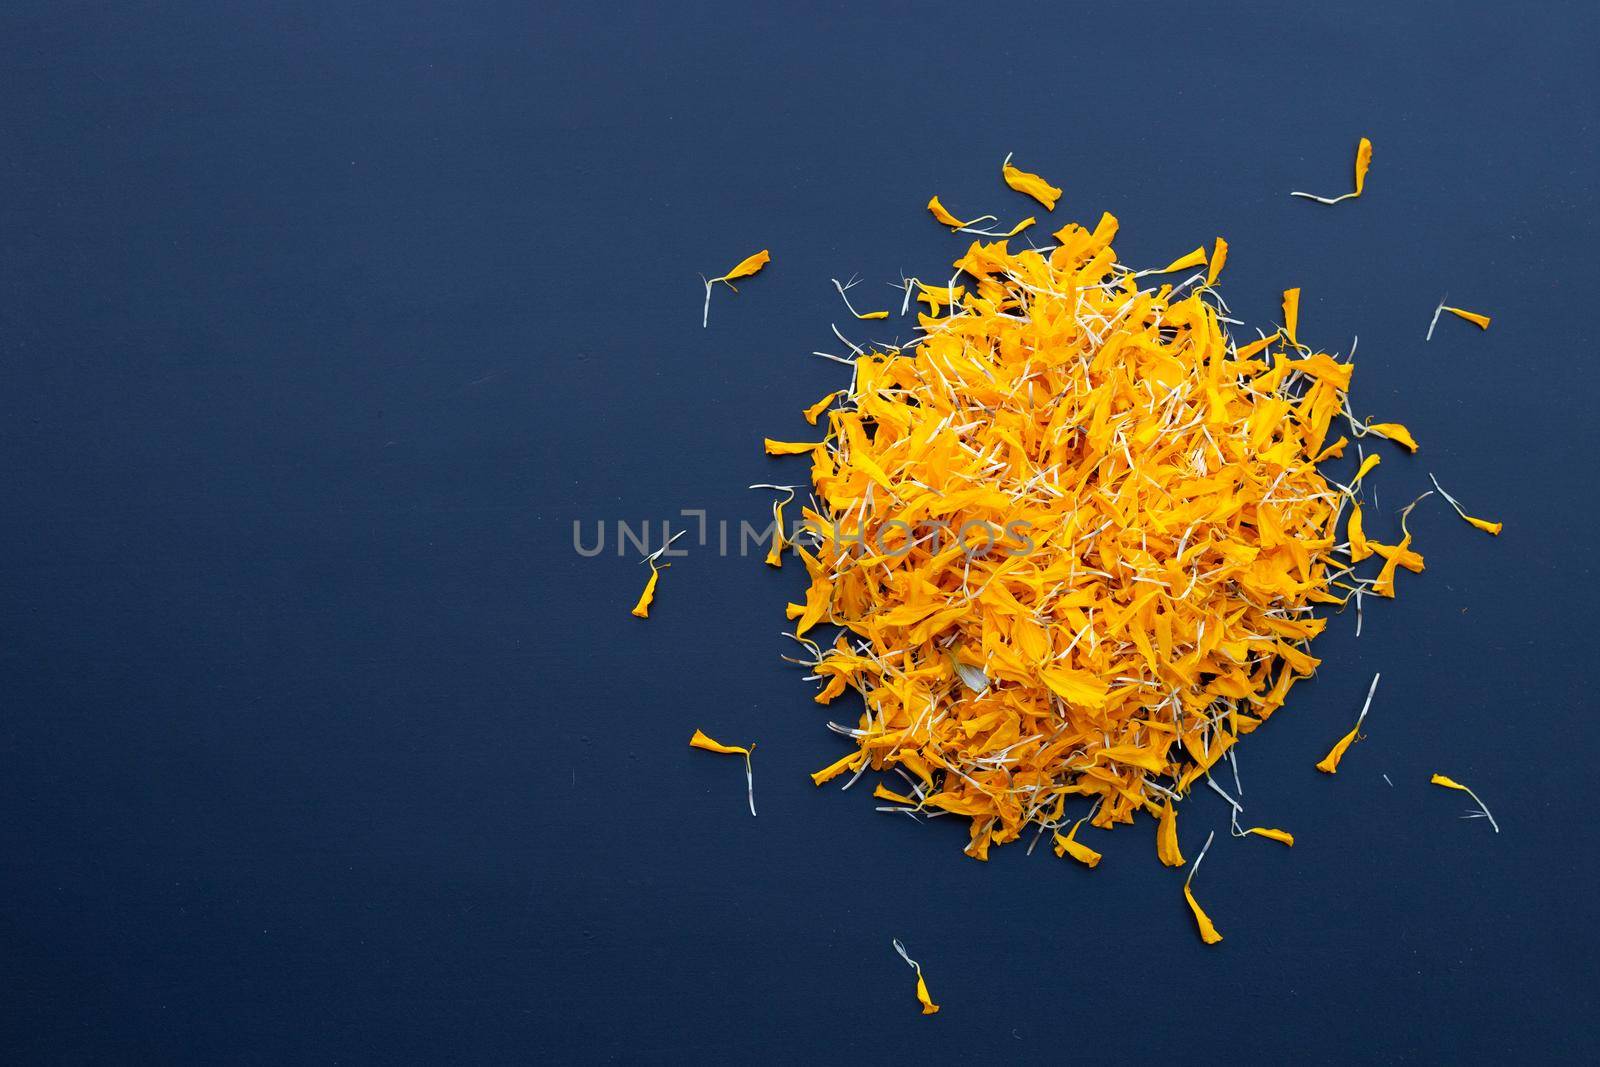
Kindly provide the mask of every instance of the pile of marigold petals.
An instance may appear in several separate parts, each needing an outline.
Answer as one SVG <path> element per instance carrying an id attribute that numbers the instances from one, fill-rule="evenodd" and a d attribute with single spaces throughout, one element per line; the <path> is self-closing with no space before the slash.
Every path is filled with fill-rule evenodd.
<path id="1" fill-rule="evenodd" d="M 1393 595 L 1394 567 L 1422 568 L 1410 546 L 1361 541 L 1383 567 L 1377 578 L 1357 578 L 1338 525 L 1355 488 L 1331 483 L 1317 468 L 1347 446 L 1331 427 L 1348 417 L 1351 365 L 1289 341 L 1283 331 L 1238 347 L 1227 336 L 1205 274 L 1149 288 L 1111 250 L 1117 220 L 1106 214 L 1094 230 L 1068 224 L 1053 248 L 1009 252 L 1005 241 L 970 246 L 949 286 L 917 285 L 919 338 L 903 348 L 859 353 L 850 387 L 827 413 L 827 436 L 811 450 L 814 495 L 797 551 L 811 575 L 805 602 L 788 606 L 825 705 L 853 687 L 866 703 L 847 756 L 813 776 L 818 785 L 840 775 L 896 769 L 903 773 L 875 795 L 919 814 L 970 818 L 968 854 L 981 859 L 1028 828 L 1063 829 L 1092 805 L 1092 824 L 1106 829 L 1145 811 L 1171 825 L 1172 805 L 1238 741 L 1280 709 L 1291 686 L 1319 666 L 1307 647 L 1324 626 L 1312 605 L 1344 603 L 1354 593 Z M 843 628 L 831 646 L 804 636 L 820 623 Z"/>

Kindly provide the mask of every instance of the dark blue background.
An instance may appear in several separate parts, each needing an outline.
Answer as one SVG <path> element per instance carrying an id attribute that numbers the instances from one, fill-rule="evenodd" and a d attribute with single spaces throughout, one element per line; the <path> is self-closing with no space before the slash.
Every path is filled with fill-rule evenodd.
<path id="1" fill-rule="evenodd" d="M 1596 16 L 1593 4 L 1053 5 L 652 5 L 360 3 L 52 3 L 9 3 L 0 23 L 0 1049 L 13 1061 L 451 1061 L 1037 1057 L 1430 1061 L 1592 1057 L 1596 918 L 1591 687 L 1595 432 Z M 843 369 L 809 356 L 844 318 L 827 278 L 861 272 L 870 305 L 902 271 L 936 278 L 962 245 L 925 216 L 927 196 L 1011 219 L 1029 207 L 997 178 L 1006 151 L 1067 190 L 1050 223 L 1118 214 L 1124 259 L 1157 265 L 1223 233 L 1233 246 L 1223 290 L 1240 318 L 1273 321 L 1281 288 L 1303 286 L 1301 337 L 1341 351 L 1359 334 L 1357 407 L 1413 427 L 1423 452 L 1383 451 L 1378 534 L 1433 472 L 1472 508 L 1507 522 L 1496 541 L 1428 502 L 1412 520 L 1428 573 L 1317 642 L 1324 671 L 1240 751 L 1250 819 L 1296 832 L 1295 849 L 1219 836 L 1196 885 L 1227 941 L 1205 949 L 1147 830 L 1101 835 L 1098 871 L 1005 847 L 985 866 L 962 857 L 963 830 L 878 816 L 866 790 L 814 790 L 805 774 L 843 751 L 797 674 L 778 658 L 801 572 L 697 549 L 667 572 L 650 622 L 628 616 L 644 574 L 633 557 L 576 555 L 572 522 L 760 518 L 768 501 L 744 484 L 802 478 L 802 464 L 762 457 L 761 436 L 803 437 L 798 409 L 843 380 Z M 700 326 L 700 280 L 763 246 L 775 261 Z M 758 820 L 745 815 L 738 762 L 687 749 L 692 729 L 756 741 Z M 1364 741 L 1330 780 L 1311 766 L 1348 726 L 1374 670 L 1384 672 Z M 1377 145 L 1368 196 L 1330 209 L 1287 197 L 1288 190 L 1342 191 L 1358 135 Z M 1476 786 L 1505 829 L 1457 819 L 1466 799 L 1426 784 L 1437 769 Z M 944 1013 L 921 1018 L 891 936 L 921 960 Z M 1205 792 L 1184 809 L 1185 849 L 1226 824 L 1220 800 Z M 1421 342 L 1442 293 L 1496 319 L 1487 334 L 1454 320 Z M 851 325 L 860 337 L 907 336 L 895 322 Z"/>

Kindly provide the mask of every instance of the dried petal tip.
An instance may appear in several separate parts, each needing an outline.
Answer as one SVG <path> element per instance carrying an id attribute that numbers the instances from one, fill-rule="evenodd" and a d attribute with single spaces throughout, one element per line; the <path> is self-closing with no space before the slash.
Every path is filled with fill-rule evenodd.
<path id="1" fill-rule="evenodd" d="M 650 564 L 652 572 L 643 591 L 631 612 L 634 617 L 643 618 L 648 618 L 650 607 L 653 601 L 660 571 L 663 567 L 658 568 L 652 558 Z"/>
<path id="2" fill-rule="evenodd" d="M 763 250 L 742 260 L 731 270 L 722 276 L 705 280 L 705 304 L 703 312 L 703 328 L 708 324 L 709 304 L 712 288 L 716 282 L 724 282 L 731 289 L 738 290 L 730 283 L 735 279 L 751 276 L 760 271 L 770 260 L 769 250 Z"/>
<path id="3" fill-rule="evenodd" d="M 749 748 L 722 744 L 707 736 L 700 730 L 696 729 L 689 743 L 693 747 L 713 752 L 725 754 L 736 754 L 748 756 L 750 752 Z"/>
<path id="4" fill-rule="evenodd" d="M 832 403 L 841 393 L 837 391 L 829 393 L 803 412 L 803 416 L 809 424 L 816 425 L 818 418 Z"/>
<path id="5" fill-rule="evenodd" d="M 1325 773 L 1332 774 L 1336 773 L 1338 765 L 1346 751 L 1357 738 L 1359 728 L 1354 728 L 1338 741 L 1324 758 L 1316 764 L 1316 769 Z"/>
<path id="6" fill-rule="evenodd" d="M 1503 523 L 1479 518 L 1467 514 L 1459 502 L 1441 487 L 1434 476 L 1430 473 L 1430 478 L 1436 489 L 1462 519 L 1477 528 L 1496 536 L 1500 534 L 1503 528 Z"/>
<path id="7" fill-rule="evenodd" d="M 726 745 L 716 741 L 697 729 L 689 742 L 690 746 L 717 753 L 743 755 L 745 764 L 747 781 L 747 795 L 750 812 L 755 817 L 756 811 L 753 799 L 753 773 L 751 763 L 751 755 L 755 746 L 754 743 L 747 747 Z"/>
<path id="8" fill-rule="evenodd" d="M 1337 742 L 1325 757 L 1315 765 L 1317 769 L 1329 774 L 1335 774 L 1340 761 L 1351 744 L 1358 739 L 1359 730 L 1370 707 L 1381 675 L 1376 673 L 1353 729 Z M 1393 560 L 1389 563 L 1392 567 Z"/>
<path id="9" fill-rule="evenodd" d="M 1176 826 L 1175 809 L 1170 799 L 1167 799 L 1159 814 L 1159 821 L 1157 833 L 1157 845 L 1158 857 L 1165 866 L 1178 867 L 1184 866 L 1185 860 L 1179 848 Z"/>
<path id="10" fill-rule="evenodd" d="M 1355 165 L 1355 196 L 1359 197 L 1364 191 L 1364 184 L 1371 162 L 1373 151 L 1372 143 L 1368 138 L 1362 137 L 1359 142 Z"/>
<path id="11" fill-rule="evenodd" d="M 1045 206 L 1047 210 L 1053 210 L 1062 193 L 1062 189 L 1054 186 L 1038 175 L 1020 170 L 1010 164 L 1011 157 L 1008 153 L 1002 167 L 1003 178 L 1012 189 L 1030 196 Z"/>
<path id="12" fill-rule="evenodd" d="M 1206 842 L 1191 868 L 1184 884 L 1184 894 L 1197 923 L 1203 941 L 1208 945 L 1221 942 L 1223 938 L 1207 914 L 1201 907 L 1192 893 L 1191 884 L 1198 869 L 1214 838 L 1214 833 L 1208 835 Z"/>
<path id="13" fill-rule="evenodd" d="M 1481 329 L 1487 330 L 1491 322 L 1491 317 L 1451 306 L 1444 306 L 1441 310 L 1448 311 L 1457 316 L 1476 325 Z"/>
<path id="14" fill-rule="evenodd" d="M 1365 181 L 1371 162 L 1373 149 L 1369 138 L 1363 137 L 1359 140 L 1354 167 L 1354 191 L 1335 197 L 1325 197 L 1298 191 L 1292 192 L 1291 196 L 1305 198 L 1324 204 L 1332 205 L 1346 200 L 1360 197 L 1364 190 Z"/>
<path id="15" fill-rule="evenodd" d="M 1059 834 L 1054 835 L 1054 850 L 1058 857 L 1070 856 L 1074 859 L 1092 869 L 1098 866 L 1103 856 L 1099 852 L 1075 840 L 1076 832 L 1083 819 L 1072 826 L 1067 835 L 1063 836 Z"/>
<path id="16" fill-rule="evenodd" d="M 1365 426 L 1366 432 L 1391 440 L 1402 445 L 1414 454 L 1418 448 L 1418 444 L 1408 428 L 1399 423 L 1370 423 Z"/>
<path id="17" fill-rule="evenodd" d="M 764 438 L 764 447 L 767 454 L 776 456 L 785 455 L 810 454 L 822 446 L 822 442 L 783 442 L 768 438 Z"/>
<path id="18" fill-rule="evenodd" d="M 850 754 L 821 770 L 811 774 L 814 785 L 820 786 L 833 779 L 848 770 L 855 770 L 866 757 L 866 752 L 858 751 Z"/>
<path id="19" fill-rule="evenodd" d="M 1430 341 L 1441 314 L 1447 311 L 1458 317 L 1477 325 L 1481 330 L 1487 330 L 1491 322 L 1491 317 L 1448 305 L 1442 299 L 1436 309 L 1425 338 Z"/>
<path id="20" fill-rule="evenodd" d="M 1198 247 L 1190 253 L 1174 261 L 1157 273 L 1172 273 L 1200 266 L 1206 265 L 1207 257 L 1203 247 Z"/>
<path id="21" fill-rule="evenodd" d="M 952 215 L 940 202 L 939 197 L 935 194 L 928 203 L 927 208 L 940 223 L 949 226 L 953 229 L 959 229 L 969 224 Z"/>
<path id="22" fill-rule="evenodd" d="M 1214 248 L 1210 259 L 1206 285 L 1214 286 L 1226 261 L 1228 250 L 1228 243 L 1219 236 L 1215 241 Z"/>
<path id="23" fill-rule="evenodd" d="M 916 994 L 918 1000 L 922 1007 L 922 1015 L 937 1014 L 940 1010 L 940 1006 L 933 1002 L 926 985 L 919 963 L 909 957 L 903 944 L 896 939 L 891 942 L 896 951 L 906 963 L 914 969 L 917 975 Z"/>
<path id="24" fill-rule="evenodd" d="M 922 1006 L 922 1015 L 937 1014 L 940 1010 L 940 1006 L 932 1001 L 924 979 L 919 968 L 917 978 L 917 997 Z"/>
<path id="25" fill-rule="evenodd" d="M 750 276 L 757 273 L 770 262 L 770 255 L 768 250 L 763 250 L 742 260 L 731 270 L 721 277 L 711 280 L 727 283 L 732 280 Z"/>
<path id="26" fill-rule="evenodd" d="M 1184 894 L 1196 920 L 1201 937 L 1206 944 L 1215 944 L 1222 941 L 1223 937 L 1217 930 L 1213 922 L 1199 904 L 1193 894 L 1190 886 L 1186 883 L 1184 887 Z"/>

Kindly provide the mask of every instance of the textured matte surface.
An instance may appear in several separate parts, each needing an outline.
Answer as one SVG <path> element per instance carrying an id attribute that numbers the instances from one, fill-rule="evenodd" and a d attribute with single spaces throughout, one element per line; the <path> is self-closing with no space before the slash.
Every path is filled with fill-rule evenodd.
<path id="1" fill-rule="evenodd" d="M 78 5 L 55 0 L 0 12 L 0 463 L 0 1048 L 9 1060 L 275 1062 L 1044 1057 L 1457 1061 L 1592 1058 L 1596 902 L 1590 770 L 1594 491 L 1595 7 L 1586 5 L 1091 5 L 936 9 L 928 5 L 731 6 L 372 3 Z M 1010 846 L 984 866 L 961 856 L 962 828 L 875 815 L 867 791 L 814 790 L 805 775 L 841 751 L 803 681 L 778 657 L 801 572 L 697 548 L 665 574 L 652 620 L 628 617 L 644 575 L 634 556 L 575 554 L 571 524 L 672 519 L 685 508 L 756 522 L 767 504 L 746 483 L 803 478 L 801 463 L 763 458 L 759 438 L 805 434 L 797 410 L 842 380 L 842 367 L 809 357 L 845 319 L 827 278 L 937 277 L 960 248 L 922 210 L 935 191 L 957 211 L 1025 212 L 996 173 L 1006 151 L 1067 190 L 1051 221 L 1119 214 L 1125 260 L 1160 264 L 1222 233 L 1233 246 L 1223 290 L 1239 318 L 1271 322 L 1283 287 L 1304 287 L 1300 336 L 1341 351 L 1359 334 L 1357 409 L 1410 424 L 1423 452 L 1384 451 L 1377 533 L 1435 471 L 1456 496 L 1507 525 L 1495 541 L 1428 503 L 1412 523 L 1429 571 L 1318 642 L 1324 672 L 1240 752 L 1250 818 L 1295 831 L 1297 848 L 1219 837 L 1196 887 L 1227 941 L 1205 949 L 1146 829 L 1096 836 L 1097 872 Z M 686 748 L 691 730 L 755 741 L 759 819 L 745 814 L 738 762 Z M 719 291 L 703 332 L 699 279 L 764 246 L 775 262 L 737 295 Z M 1366 733 L 1333 780 L 1311 766 L 1346 729 L 1375 670 L 1384 672 Z M 1326 209 L 1287 191 L 1343 191 L 1358 135 L 1377 145 L 1366 198 Z M 1436 769 L 1476 786 L 1505 829 L 1457 819 L 1465 799 L 1426 784 Z M 921 960 L 944 1013 L 922 1019 L 891 936 Z M 1442 293 L 1496 318 L 1487 334 L 1456 320 L 1421 342 Z M 1180 820 L 1186 848 L 1225 823 L 1221 800 L 1207 793 Z"/>

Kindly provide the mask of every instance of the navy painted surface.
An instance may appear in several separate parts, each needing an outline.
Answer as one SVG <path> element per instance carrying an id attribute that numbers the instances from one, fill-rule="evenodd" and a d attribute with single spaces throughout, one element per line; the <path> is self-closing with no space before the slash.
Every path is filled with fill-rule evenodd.
<path id="1" fill-rule="evenodd" d="M 1596 40 L 1593 5 L 1190 5 L 826 6 L 350 3 L 55 3 L 0 12 L 0 471 L 0 1047 L 11 1062 L 287 1062 L 1045 1057 L 1463 1061 L 1593 1056 L 1592 605 Z M 1240 752 L 1250 817 L 1295 831 L 1296 848 L 1219 837 L 1196 886 L 1227 940 L 1205 949 L 1147 831 L 1097 835 L 1098 871 L 1005 847 L 985 866 L 961 856 L 962 829 L 874 815 L 867 791 L 814 790 L 805 774 L 841 752 L 778 636 L 802 574 L 696 548 L 667 572 L 648 623 L 627 614 L 645 574 L 633 558 L 575 554 L 571 524 L 672 519 L 686 507 L 735 524 L 765 513 L 748 482 L 798 479 L 801 466 L 760 455 L 761 435 L 802 436 L 799 409 L 842 381 L 842 368 L 809 356 L 844 318 L 828 278 L 937 276 L 960 246 L 925 216 L 926 198 L 1013 218 L 1031 206 L 998 182 L 1005 152 L 1066 188 L 1052 221 L 1119 214 L 1123 258 L 1154 265 L 1223 233 L 1234 248 L 1223 290 L 1240 318 L 1271 322 L 1282 287 L 1303 286 L 1301 336 L 1341 351 L 1359 334 L 1356 406 L 1411 425 L 1424 451 L 1384 450 L 1378 532 L 1434 472 L 1467 504 L 1508 524 L 1491 540 L 1429 503 L 1412 520 L 1429 571 L 1318 641 L 1324 672 Z M 755 740 L 759 819 L 745 814 L 738 762 L 687 749 L 695 726 L 726 740 Z M 1384 672 L 1364 741 L 1331 780 L 1311 765 L 1348 726 L 1374 670 Z M 1288 198 L 1288 190 L 1342 191 L 1359 134 L 1377 145 L 1368 196 L 1332 209 Z M 775 262 L 737 295 L 719 291 L 703 331 L 699 279 L 764 246 Z M 1426 784 L 1436 770 L 1475 785 L 1505 828 L 1457 819 L 1465 799 Z M 1421 342 L 1433 305 L 1444 294 L 1496 318 L 1487 334 L 1454 320 Z M 921 1018 L 891 936 L 921 960 L 944 1013 Z M 1184 811 L 1185 848 L 1226 823 L 1220 799 L 1200 794 Z"/>

